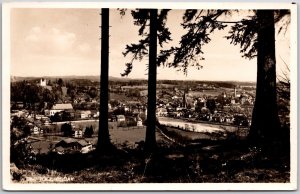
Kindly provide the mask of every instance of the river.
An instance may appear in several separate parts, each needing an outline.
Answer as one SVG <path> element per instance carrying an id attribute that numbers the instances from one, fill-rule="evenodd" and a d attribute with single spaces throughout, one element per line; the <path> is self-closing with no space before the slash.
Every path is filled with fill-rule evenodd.
<path id="1" fill-rule="evenodd" d="M 180 119 L 176 119 L 167 117 L 158 117 L 159 123 L 166 126 L 177 127 L 187 131 L 199 132 L 206 133 L 221 133 L 230 130 L 230 131 L 234 129 L 233 128 L 237 129 L 236 127 L 230 126 L 226 126 L 214 124 L 204 123 L 194 123 L 185 121 Z"/>

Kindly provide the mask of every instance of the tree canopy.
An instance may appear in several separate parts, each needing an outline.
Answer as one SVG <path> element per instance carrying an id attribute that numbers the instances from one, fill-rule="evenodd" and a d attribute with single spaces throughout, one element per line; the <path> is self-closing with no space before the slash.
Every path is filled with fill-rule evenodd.
<path id="1" fill-rule="evenodd" d="M 126 67 L 125 71 L 120 75 L 125 76 L 129 75 L 132 70 L 134 61 L 137 60 L 141 61 L 145 56 L 148 56 L 149 52 L 150 36 L 149 27 L 148 29 L 150 22 L 150 9 L 137 9 L 131 11 L 131 14 L 134 20 L 134 25 L 139 26 L 139 28 L 138 33 L 141 38 L 138 43 L 134 43 L 127 45 L 123 54 L 126 58 L 127 55 L 131 54 L 132 58 L 131 58 L 130 62 L 126 63 Z M 159 11 L 156 23 L 157 23 L 157 35 L 159 46 L 162 48 L 164 44 L 172 40 L 170 34 L 171 36 L 171 34 L 168 27 L 166 27 L 167 16 L 169 11 L 171 10 L 167 9 L 161 9 L 163 10 L 159 10 Z M 159 59 L 157 59 L 157 65 L 160 65 Z M 163 50 L 160 51 L 163 52 Z"/>
<path id="2" fill-rule="evenodd" d="M 181 25 L 186 31 L 186 33 L 182 35 L 178 46 L 174 46 L 166 50 L 161 50 L 158 60 L 158 64 L 162 64 L 168 67 L 173 67 L 183 71 L 184 74 L 187 74 L 189 66 L 193 66 L 198 69 L 202 69 L 201 61 L 205 59 L 203 50 L 203 46 L 207 44 L 211 41 L 211 34 L 217 30 L 225 30 L 225 28 L 229 27 L 228 35 L 224 37 L 230 40 L 231 44 L 240 46 L 240 52 L 244 58 L 252 59 L 257 56 L 257 33 L 260 28 L 260 24 L 257 19 L 257 10 L 248 10 L 246 16 L 237 21 L 232 21 L 232 19 L 228 21 L 222 19 L 224 16 L 234 18 L 233 15 L 239 12 L 239 10 L 205 10 L 187 9 L 183 15 Z M 275 23 L 279 22 L 286 16 L 290 14 L 289 10 L 274 10 L 275 17 L 274 19 Z M 279 33 L 287 29 L 287 26 L 291 20 L 288 20 L 279 28 L 278 33 Z"/>

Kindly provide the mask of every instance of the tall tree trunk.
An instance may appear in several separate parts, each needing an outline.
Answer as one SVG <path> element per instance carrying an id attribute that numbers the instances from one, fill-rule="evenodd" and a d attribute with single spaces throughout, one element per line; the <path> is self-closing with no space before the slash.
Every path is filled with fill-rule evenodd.
<path id="1" fill-rule="evenodd" d="M 271 140 L 278 136 L 280 125 L 278 114 L 277 102 L 276 89 L 276 70 L 275 47 L 275 32 L 274 15 L 274 11 L 270 10 L 257 10 L 257 18 L 260 25 L 258 32 L 257 65 L 257 77 L 256 96 L 252 118 L 252 123 L 249 136 L 250 140 L 255 142 Z"/>
<path id="2" fill-rule="evenodd" d="M 108 85 L 109 63 L 109 9 L 107 8 L 102 8 L 101 21 L 101 65 L 100 86 L 100 110 L 99 125 L 98 140 L 97 149 L 104 149 L 111 145 L 110 140 L 108 126 Z"/>
<path id="3" fill-rule="evenodd" d="M 148 80 L 148 94 L 147 121 L 147 125 L 145 143 L 145 150 L 148 151 L 152 151 L 155 149 L 156 145 L 156 138 L 155 134 L 156 122 L 156 82 L 157 66 L 156 62 L 157 58 L 157 14 L 158 10 L 156 9 L 151 9 L 150 12 L 150 34 L 149 55 L 149 59 Z"/>

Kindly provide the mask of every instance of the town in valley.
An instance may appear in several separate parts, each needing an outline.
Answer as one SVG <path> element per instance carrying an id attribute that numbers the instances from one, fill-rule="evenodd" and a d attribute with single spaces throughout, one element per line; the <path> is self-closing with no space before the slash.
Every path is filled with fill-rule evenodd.
<path id="1" fill-rule="evenodd" d="M 95 149 L 97 142 L 97 133 L 99 125 L 100 89 L 99 79 L 95 76 L 88 77 L 74 77 L 24 78 L 12 77 L 11 90 L 11 125 L 21 119 L 29 135 L 28 140 L 33 153 L 42 153 L 55 152 L 59 154 L 74 152 L 86 153 Z M 245 82 L 187 81 L 159 80 L 157 84 L 157 94 L 156 115 L 159 123 L 176 127 L 180 130 L 197 132 L 197 124 L 204 129 L 206 123 L 218 129 L 229 127 L 236 132 L 243 131 L 245 137 L 251 124 L 252 111 L 255 99 L 255 83 Z M 128 130 L 129 136 L 135 136 L 136 130 L 144 131 L 147 112 L 147 80 L 140 80 L 116 78 L 111 78 L 109 88 L 109 124 L 112 135 L 112 141 L 121 144 L 126 142 L 134 147 L 143 137 L 133 138 L 131 142 L 123 137 L 114 137 L 114 131 L 123 130 Z M 217 130 L 209 132 L 220 132 Z"/>

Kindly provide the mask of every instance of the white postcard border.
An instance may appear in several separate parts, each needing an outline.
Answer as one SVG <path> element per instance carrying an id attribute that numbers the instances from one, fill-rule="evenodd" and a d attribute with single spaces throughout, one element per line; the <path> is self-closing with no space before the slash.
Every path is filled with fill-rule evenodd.
<path id="1" fill-rule="evenodd" d="M 147 2 L 111 2 L 113 3 L 103 2 L 100 3 L 94 2 L 14 2 L 3 4 L 2 15 L 2 42 L 3 46 L 2 51 L 2 94 L 2 145 L 2 164 L 3 190 L 51 190 L 55 191 L 70 190 L 114 190 L 118 191 L 125 190 L 146 190 L 153 191 L 158 190 L 162 191 L 167 190 L 195 190 L 193 191 L 202 190 L 293 190 L 297 189 L 297 116 L 297 5 L 286 3 L 239 3 L 235 2 L 229 3 L 214 3 L 178 2 L 174 3 L 166 2 L 157 2 L 153 3 Z M 291 9 L 291 15 L 291 47 L 291 107 L 290 111 L 291 125 L 291 133 L 290 137 L 291 147 L 291 156 L 290 183 L 186 183 L 182 184 L 172 183 L 147 183 L 125 184 L 109 184 L 105 183 L 89 184 L 25 184 L 13 183 L 10 181 L 9 144 L 10 135 L 9 130 L 4 130 L 10 127 L 9 118 L 6 113 L 10 113 L 10 65 L 10 9 L 15 8 L 103 8 L 101 7 L 118 8 L 160 8 L 183 9 L 193 8 L 206 9 L 214 9 L 218 8 L 227 9 Z"/>

